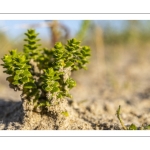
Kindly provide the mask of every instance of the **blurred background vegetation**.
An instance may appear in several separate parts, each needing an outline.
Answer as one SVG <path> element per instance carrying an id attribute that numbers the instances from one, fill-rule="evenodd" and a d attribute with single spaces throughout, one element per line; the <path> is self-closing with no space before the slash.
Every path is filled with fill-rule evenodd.
<path id="1" fill-rule="evenodd" d="M 85 43 L 87 43 L 91 46 L 95 46 L 95 41 L 98 40 L 102 40 L 101 45 L 103 42 L 103 46 L 126 45 L 138 44 L 143 45 L 149 43 L 150 37 L 150 21 L 130 20 L 116 21 L 118 20 L 106 21 L 108 20 L 102 21 L 103 20 L 97 21 L 84 20 L 82 21 L 77 21 L 79 25 L 75 32 L 73 32 L 73 35 L 70 34 L 74 28 L 69 28 L 66 23 L 65 25 L 59 21 L 50 21 L 46 20 L 48 21 L 39 21 L 39 23 L 31 23 L 22 24 L 18 22 L 20 21 L 17 22 L 18 28 L 22 28 L 22 33 L 17 33 L 18 30 L 16 29 L 16 35 L 18 36 L 11 37 L 13 36 L 9 36 L 9 32 L 11 32 L 11 30 L 15 30 L 13 27 L 7 33 L 4 29 L 5 27 L 0 26 L 0 42 L 1 40 L 0 49 L 0 56 L 1 56 L 9 50 L 15 47 L 16 48 L 20 50 L 21 50 L 23 42 L 24 34 L 25 31 L 29 28 L 33 28 L 37 29 L 42 28 L 47 28 L 48 33 L 45 39 L 42 36 L 42 41 L 45 47 L 52 47 L 56 41 L 59 41 L 66 42 L 66 40 L 72 37 L 75 37 Z M 48 35 L 50 37 L 47 39 Z M 67 21 L 70 22 L 72 21 Z"/>
<path id="2" fill-rule="evenodd" d="M 142 46 L 148 44 L 150 39 L 150 21 L 136 20 L 124 20 L 120 21 L 114 20 L 115 21 L 107 20 L 104 21 L 100 20 L 96 20 L 92 21 L 92 20 L 75 21 L 78 22 L 78 26 L 75 32 L 73 32 L 73 36 L 71 33 L 74 28 L 68 27 L 66 23 L 65 25 L 59 21 L 43 21 L 45 20 L 34 23 L 29 22 L 31 23 L 26 22 L 25 24 L 21 24 L 21 22 L 17 21 L 16 35 L 13 37 L 9 35 L 12 29 L 14 33 L 15 28 L 10 29 L 6 32 L 4 27 L 0 24 L 0 42 L 1 40 L 0 49 L 0 57 L 1 57 L 10 50 L 14 48 L 15 48 L 21 51 L 23 46 L 23 43 L 24 33 L 27 29 L 32 28 L 38 29 L 41 28 L 46 28 L 47 30 L 47 35 L 42 37 L 42 43 L 44 46 L 49 48 L 53 46 L 55 42 L 60 41 L 64 43 L 65 43 L 67 39 L 74 37 L 75 37 L 80 40 L 84 43 L 89 45 L 90 46 L 94 49 L 99 47 L 103 48 L 114 46 L 121 46 L 119 45 L 125 46 L 134 45 L 138 46 L 138 45 Z M 17 28 L 22 28 L 22 33 L 17 33 Z M 67 21 L 70 22 L 71 24 L 71 21 Z"/>

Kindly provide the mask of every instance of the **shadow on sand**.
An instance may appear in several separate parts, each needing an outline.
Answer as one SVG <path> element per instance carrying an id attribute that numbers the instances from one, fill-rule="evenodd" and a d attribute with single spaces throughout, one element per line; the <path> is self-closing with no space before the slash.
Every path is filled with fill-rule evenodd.
<path id="1" fill-rule="evenodd" d="M 5 101 L 4 99 L 0 99 L 0 123 L 5 124 L 4 130 L 7 129 L 7 128 L 9 124 L 10 123 L 19 122 L 17 123 L 22 123 L 23 121 L 24 115 L 23 111 L 22 102 L 20 101 L 14 101 L 8 100 L 10 101 Z"/>

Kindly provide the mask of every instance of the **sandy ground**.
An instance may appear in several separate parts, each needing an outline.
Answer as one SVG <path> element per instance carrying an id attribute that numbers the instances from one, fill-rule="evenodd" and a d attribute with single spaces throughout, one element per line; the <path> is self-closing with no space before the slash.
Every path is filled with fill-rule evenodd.
<path id="1" fill-rule="evenodd" d="M 99 62 L 99 59 L 93 59 L 93 55 L 88 71 L 79 71 L 78 73 L 74 73 L 73 76 L 77 82 L 77 86 L 71 90 L 73 97 L 73 101 L 69 101 L 68 107 L 71 113 L 69 117 L 63 118 L 63 121 L 59 122 L 51 116 L 47 116 L 44 114 L 30 113 L 29 117 L 25 116 L 22 106 L 20 96 L 21 93 L 15 92 L 7 86 L 9 85 L 5 80 L 6 76 L 0 72 L 0 129 L 3 130 L 123 130 L 116 116 L 116 111 L 119 105 L 122 107 L 121 112 L 121 116 L 125 124 L 125 125 L 134 124 L 139 127 L 143 125 L 150 124 L 150 59 L 150 48 L 146 47 L 144 52 L 140 53 L 135 51 L 129 52 L 122 51 L 124 52 L 115 55 L 112 61 Z M 0 69 L 2 71 L 2 66 Z"/>

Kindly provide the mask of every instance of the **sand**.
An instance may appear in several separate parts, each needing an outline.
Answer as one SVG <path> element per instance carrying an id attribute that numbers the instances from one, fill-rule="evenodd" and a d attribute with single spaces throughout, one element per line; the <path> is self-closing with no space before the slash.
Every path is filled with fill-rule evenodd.
<path id="1" fill-rule="evenodd" d="M 1 130 L 123 130 L 122 126 L 117 118 L 116 113 L 119 105 L 121 105 L 121 116 L 125 125 L 127 126 L 133 123 L 134 124 L 139 127 L 143 125 L 147 125 L 150 124 L 150 66 L 149 68 L 150 61 L 149 59 L 150 53 L 148 50 L 147 53 L 142 54 L 143 56 L 138 58 L 134 55 L 127 52 L 121 54 L 111 62 L 105 63 L 101 63 L 94 59 L 90 63 L 88 71 L 80 71 L 77 73 L 73 73 L 73 77 L 77 82 L 77 86 L 71 90 L 71 94 L 73 95 L 73 99 L 66 99 L 66 106 L 69 111 L 69 117 L 55 117 L 49 114 L 43 114 L 29 111 L 25 111 L 22 106 L 22 102 L 20 96 L 21 93 L 16 92 L 9 88 L 8 84 L 5 80 L 6 76 L 2 73 L 0 75 L 0 127 Z M 0 69 L 2 71 L 2 66 Z"/>

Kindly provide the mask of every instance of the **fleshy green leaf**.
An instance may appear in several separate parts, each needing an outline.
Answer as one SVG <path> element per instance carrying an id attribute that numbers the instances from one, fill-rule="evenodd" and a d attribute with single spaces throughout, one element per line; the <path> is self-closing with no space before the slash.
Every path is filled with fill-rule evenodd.
<path id="1" fill-rule="evenodd" d="M 30 72 L 27 70 L 24 71 L 24 76 L 31 77 L 32 76 Z"/>
<path id="2" fill-rule="evenodd" d="M 70 61 L 68 62 L 67 62 L 65 67 L 68 67 L 73 66 L 74 63 Z"/>
<path id="3" fill-rule="evenodd" d="M 35 83 L 29 82 L 24 84 L 24 88 L 30 89 L 31 88 L 36 88 L 36 87 Z"/>
<path id="4" fill-rule="evenodd" d="M 59 88 L 57 87 L 53 87 L 52 92 L 52 93 L 60 91 L 59 90 Z"/>
<path id="5" fill-rule="evenodd" d="M 137 130 L 137 127 L 133 124 L 132 123 L 129 127 L 129 130 Z"/>
<path id="6" fill-rule="evenodd" d="M 12 82 L 13 85 L 20 85 L 19 81 L 15 80 L 17 81 Z"/>
<path id="7" fill-rule="evenodd" d="M 20 80 L 18 79 L 23 78 L 18 75 L 15 75 L 14 78 L 14 80 Z"/>
<path id="8" fill-rule="evenodd" d="M 22 78 L 22 82 L 25 83 L 29 82 L 29 78 L 26 76 Z"/>
<path id="9" fill-rule="evenodd" d="M 46 91 L 51 91 L 52 89 L 53 88 L 48 86 L 43 89 Z"/>

